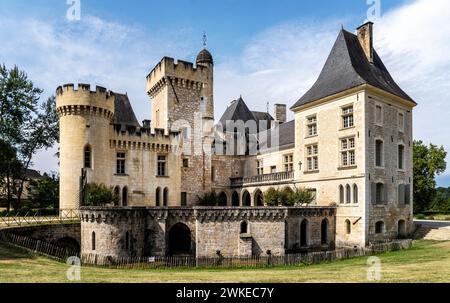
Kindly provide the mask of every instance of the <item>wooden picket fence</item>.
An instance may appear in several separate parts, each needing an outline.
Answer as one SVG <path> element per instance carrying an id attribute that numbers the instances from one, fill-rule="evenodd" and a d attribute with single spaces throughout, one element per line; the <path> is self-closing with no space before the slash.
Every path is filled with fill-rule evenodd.
<path id="1" fill-rule="evenodd" d="M 0 232 L 0 241 L 6 242 L 55 259 L 64 262 L 70 257 L 79 257 L 83 266 L 92 266 L 119 269 L 125 268 L 142 269 L 194 268 L 260 268 L 276 266 L 288 266 L 309 265 L 366 256 L 371 256 L 390 251 L 406 250 L 412 247 L 412 240 L 398 240 L 382 243 L 373 244 L 368 247 L 362 248 L 340 248 L 333 251 L 329 251 L 294 254 L 289 254 L 282 256 L 259 256 L 237 257 L 201 257 L 197 258 L 192 256 L 139 257 L 119 258 L 94 254 L 81 254 L 44 242 L 26 237 L 20 236 L 6 232 Z"/>

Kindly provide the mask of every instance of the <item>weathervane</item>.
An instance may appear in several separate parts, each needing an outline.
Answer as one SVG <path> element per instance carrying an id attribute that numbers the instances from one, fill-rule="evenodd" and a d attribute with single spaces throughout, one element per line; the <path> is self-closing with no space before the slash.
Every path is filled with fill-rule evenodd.
<path id="1" fill-rule="evenodd" d="M 206 32 L 204 32 L 203 37 L 203 45 L 205 49 L 207 45 L 207 37 Z"/>

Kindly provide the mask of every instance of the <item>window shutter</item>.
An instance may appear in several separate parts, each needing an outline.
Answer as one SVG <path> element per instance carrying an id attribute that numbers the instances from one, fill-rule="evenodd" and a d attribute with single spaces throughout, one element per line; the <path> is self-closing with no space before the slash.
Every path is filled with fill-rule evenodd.
<path id="1" fill-rule="evenodd" d="M 371 200 L 372 204 L 376 204 L 377 200 L 376 202 L 376 186 L 375 182 L 371 182 Z"/>
<path id="2" fill-rule="evenodd" d="M 411 203 L 410 200 L 411 185 L 409 184 L 405 186 L 404 193 L 404 202 L 405 204 L 409 204 Z"/>

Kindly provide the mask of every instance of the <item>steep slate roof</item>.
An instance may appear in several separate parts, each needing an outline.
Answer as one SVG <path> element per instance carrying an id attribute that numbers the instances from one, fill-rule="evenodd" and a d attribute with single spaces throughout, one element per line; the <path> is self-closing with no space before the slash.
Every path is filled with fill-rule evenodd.
<path id="1" fill-rule="evenodd" d="M 260 121 L 267 121 L 267 128 L 270 128 L 272 123 L 273 120 L 274 122 L 274 119 L 270 114 L 266 112 L 262 112 L 252 111 L 253 116 L 254 116 L 257 123 L 258 127 L 260 126 Z"/>
<path id="2" fill-rule="evenodd" d="M 25 175 L 27 179 L 38 180 L 42 179 L 44 177 L 37 171 L 32 169 L 28 169 L 25 171 Z"/>
<path id="3" fill-rule="evenodd" d="M 291 109 L 301 106 L 306 104 L 364 84 L 368 84 L 415 103 L 413 99 L 404 92 L 396 83 L 389 73 L 375 50 L 374 51 L 374 62 L 370 63 L 365 54 L 357 36 L 345 30 L 341 30 L 329 56 L 318 79 L 311 89 L 304 95 L 300 99 Z"/>
<path id="4" fill-rule="evenodd" d="M 236 121 L 240 120 L 244 122 L 246 122 L 250 120 L 256 120 L 255 116 L 253 114 L 249 109 L 242 98 L 241 96 L 238 100 L 233 101 L 231 105 L 227 108 L 220 121 L 220 122 L 224 128 L 225 127 L 227 121 Z"/>
<path id="5" fill-rule="evenodd" d="M 264 136 L 264 133 L 260 134 L 260 146 L 261 150 L 269 149 L 277 147 L 281 149 L 294 147 L 295 143 L 295 120 L 294 120 L 281 124 L 278 129 L 278 134 L 272 129 L 267 131 L 267 137 Z M 273 143 L 278 143 L 278 146 L 272 146 Z M 272 138 L 274 135 L 273 142 L 272 143 Z M 266 138 L 266 142 L 262 141 Z"/>
<path id="6" fill-rule="evenodd" d="M 141 127 L 136 117 L 128 97 L 127 95 L 123 94 L 114 93 L 115 97 L 115 104 L 114 125 L 118 125 L 137 127 Z"/>

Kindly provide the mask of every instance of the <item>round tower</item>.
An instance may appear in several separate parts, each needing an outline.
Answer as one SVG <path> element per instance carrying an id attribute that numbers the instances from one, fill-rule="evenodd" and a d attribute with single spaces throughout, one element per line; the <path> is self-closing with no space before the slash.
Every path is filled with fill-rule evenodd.
<path id="1" fill-rule="evenodd" d="M 87 176 L 87 182 L 110 184 L 111 174 L 105 173 L 112 170 L 109 148 L 110 127 L 114 114 L 114 95 L 102 87 L 96 87 L 96 91 L 90 91 L 90 85 L 79 83 L 77 91 L 72 83 L 57 88 L 56 95 L 57 110 L 60 124 L 60 211 L 78 210 L 80 203 L 81 175 L 84 168 Z"/>
<path id="2" fill-rule="evenodd" d="M 214 63 L 213 58 L 210 52 L 205 48 L 198 54 L 196 61 L 196 65 L 207 68 L 208 72 L 207 79 L 207 83 L 205 83 L 202 89 L 202 98 L 205 103 L 204 118 L 210 119 L 214 120 Z"/>

